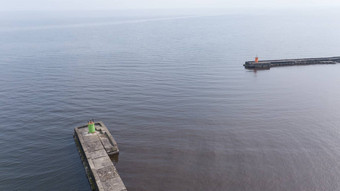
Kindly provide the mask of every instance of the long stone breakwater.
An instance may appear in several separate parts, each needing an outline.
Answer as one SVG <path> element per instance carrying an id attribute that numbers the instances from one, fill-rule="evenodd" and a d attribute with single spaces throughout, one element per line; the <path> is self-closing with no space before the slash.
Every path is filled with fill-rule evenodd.
<path id="1" fill-rule="evenodd" d="M 257 61 L 246 61 L 244 65 L 243 66 L 247 69 L 270 69 L 271 67 L 286 66 L 305 65 L 325 64 L 333 64 L 340 63 L 340 57 L 327 57 L 325 58 L 312 58 L 292 59 L 272 60 L 262 60 L 255 62 Z"/>
<path id="2" fill-rule="evenodd" d="M 92 122 L 91 124 L 78 127 L 75 128 L 74 137 L 82 161 L 92 190 L 99 191 L 125 191 L 127 190 L 113 163 L 112 162 L 110 156 L 116 156 L 119 152 L 118 146 L 116 142 L 107 128 L 102 122 Z"/>

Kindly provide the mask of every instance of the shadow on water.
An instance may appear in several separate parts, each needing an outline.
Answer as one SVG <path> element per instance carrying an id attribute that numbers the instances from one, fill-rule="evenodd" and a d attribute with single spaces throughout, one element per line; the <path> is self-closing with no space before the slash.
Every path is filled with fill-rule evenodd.
<path id="1" fill-rule="evenodd" d="M 117 154 L 109 156 L 114 165 L 116 166 L 117 162 L 118 164 L 119 158 L 119 154 Z"/>

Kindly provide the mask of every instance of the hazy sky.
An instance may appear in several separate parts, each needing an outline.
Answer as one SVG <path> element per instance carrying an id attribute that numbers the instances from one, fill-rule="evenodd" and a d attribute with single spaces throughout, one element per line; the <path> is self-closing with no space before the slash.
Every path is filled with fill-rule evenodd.
<path id="1" fill-rule="evenodd" d="M 326 6 L 340 6 L 340 0 L 0 0 L 0 10 L 4 11 L 19 10 L 99 10 L 103 9 L 107 10 L 114 9 L 148 9 L 167 8 L 171 9 L 176 8 L 233 8 L 237 7 L 244 8 L 263 7 L 265 8 L 296 7 L 313 6 L 311 7 Z"/>

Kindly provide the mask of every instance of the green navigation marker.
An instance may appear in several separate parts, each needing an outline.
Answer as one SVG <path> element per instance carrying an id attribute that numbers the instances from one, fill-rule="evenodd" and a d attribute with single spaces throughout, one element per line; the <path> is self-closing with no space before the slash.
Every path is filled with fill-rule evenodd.
<path id="1" fill-rule="evenodd" d="M 94 121 L 90 120 L 88 123 L 89 134 L 90 133 L 94 133 L 95 131 L 95 126 Z"/>

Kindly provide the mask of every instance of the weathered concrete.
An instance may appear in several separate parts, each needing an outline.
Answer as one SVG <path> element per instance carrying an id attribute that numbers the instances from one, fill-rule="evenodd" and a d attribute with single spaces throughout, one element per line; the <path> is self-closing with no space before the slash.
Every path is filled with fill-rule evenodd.
<path id="1" fill-rule="evenodd" d="M 273 60 L 266 60 L 260 61 L 257 63 L 254 62 L 256 61 L 247 61 L 243 66 L 247 69 L 270 69 L 271 67 L 284 66 L 303 65 L 323 64 L 333 64 L 340 63 L 340 57 L 330 57 L 326 58 L 311 58 L 293 59 Z"/>
<path id="2" fill-rule="evenodd" d="M 125 191 L 127 190 L 109 156 L 115 155 L 119 153 L 119 150 L 117 144 L 110 133 L 105 125 L 101 122 L 96 122 L 95 125 L 96 133 L 88 133 L 87 125 L 75 128 L 75 132 L 74 137 L 76 141 L 83 164 L 91 186 L 92 190 L 105 191 Z"/>

